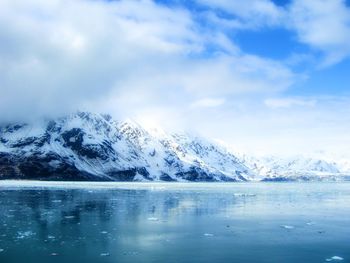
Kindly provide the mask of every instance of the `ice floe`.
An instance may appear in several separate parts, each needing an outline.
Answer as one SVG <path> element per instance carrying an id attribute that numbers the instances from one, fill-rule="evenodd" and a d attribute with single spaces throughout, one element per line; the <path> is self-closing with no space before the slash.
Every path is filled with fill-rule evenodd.
<path id="1" fill-rule="evenodd" d="M 22 239 L 29 238 L 31 236 L 35 235 L 35 233 L 31 231 L 18 231 L 17 234 L 17 239 Z"/>
<path id="2" fill-rule="evenodd" d="M 330 258 L 327 258 L 326 260 L 327 262 L 336 261 L 342 261 L 345 259 L 343 258 L 338 256 L 334 256 Z"/>
<path id="3" fill-rule="evenodd" d="M 157 221 L 160 220 L 156 217 L 150 217 L 146 220 L 153 221 Z"/>
<path id="4" fill-rule="evenodd" d="M 255 197 L 256 195 L 257 194 L 247 193 L 234 193 L 234 195 L 233 193 L 234 197 Z"/>
<path id="5" fill-rule="evenodd" d="M 294 229 L 294 226 L 288 225 L 282 225 L 279 227 L 286 229 Z"/>

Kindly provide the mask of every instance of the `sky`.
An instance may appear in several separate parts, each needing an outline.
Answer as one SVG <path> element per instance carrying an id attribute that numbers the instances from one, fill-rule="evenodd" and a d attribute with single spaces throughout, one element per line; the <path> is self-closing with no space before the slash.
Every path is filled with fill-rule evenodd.
<path id="1" fill-rule="evenodd" d="M 338 0 L 123 0 L 116 1 L 94 0 L 1 0 L 0 7 L 0 122 L 27 121 L 39 118 L 54 117 L 80 110 L 111 114 L 116 118 L 131 118 L 148 127 L 159 126 L 167 130 L 185 130 L 222 141 L 240 151 L 257 154 L 304 155 L 321 154 L 350 158 L 350 1 Z"/>

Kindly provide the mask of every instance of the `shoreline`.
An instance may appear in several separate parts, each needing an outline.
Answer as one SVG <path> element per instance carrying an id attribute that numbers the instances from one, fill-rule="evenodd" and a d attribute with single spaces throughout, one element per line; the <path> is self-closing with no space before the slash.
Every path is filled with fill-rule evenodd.
<path id="1" fill-rule="evenodd" d="M 312 181 L 304 182 L 300 181 L 284 182 L 263 182 L 259 181 L 243 182 L 164 182 L 160 181 L 146 182 L 105 182 L 83 181 L 51 181 L 29 180 L 0 180 L 0 189 L 5 188 L 11 188 L 15 189 L 20 188 L 37 188 L 60 189 L 58 188 L 67 189 L 119 189 L 152 190 L 164 190 L 169 189 L 174 190 L 199 190 L 203 189 L 210 190 L 237 188 L 243 188 L 248 185 L 287 185 L 293 185 L 297 184 L 301 185 L 318 184 L 316 185 L 335 184 L 350 184 L 350 181 Z"/>

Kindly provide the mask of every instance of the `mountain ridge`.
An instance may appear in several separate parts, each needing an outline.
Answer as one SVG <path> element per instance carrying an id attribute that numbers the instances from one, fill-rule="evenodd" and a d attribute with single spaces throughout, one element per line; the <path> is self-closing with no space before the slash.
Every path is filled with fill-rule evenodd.
<path id="1" fill-rule="evenodd" d="M 55 180 L 59 179 L 123 181 L 138 180 L 193 181 L 246 181 L 250 175 L 250 171 L 231 154 L 219 148 L 207 141 L 195 142 L 196 138 L 190 138 L 185 135 L 173 134 L 156 137 L 139 125 L 131 121 L 118 122 L 106 115 L 81 112 L 55 120 L 45 121 L 40 125 L 16 124 L 8 125 L 1 128 L 0 137 L 1 142 L 0 151 L 0 173 L 2 179 L 22 179 L 27 178 Z M 209 154 L 215 164 L 208 162 Z M 207 151 L 202 153 L 201 157 L 198 156 L 199 151 Z M 221 164 L 222 160 L 226 161 L 225 165 Z"/>
<path id="2" fill-rule="evenodd" d="M 346 178 L 336 164 L 332 164 L 322 160 L 300 160 L 288 161 L 276 158 L 257 158 L 235 153 L 227 147 L 204 138 L 183 133 L 169 133 L 147 129 L 132 120 L 120 121 L 114 121 L 110 115 L 85 112 L 80 112 L 52 120 L 42 121 L 38 124 L 17 123 L 0 126 L 0 179 L 74 180 L 101 181 L 230 181 L 234 182 L 247 181 L 320 180 L 330 179 L 335 180 Z"/>

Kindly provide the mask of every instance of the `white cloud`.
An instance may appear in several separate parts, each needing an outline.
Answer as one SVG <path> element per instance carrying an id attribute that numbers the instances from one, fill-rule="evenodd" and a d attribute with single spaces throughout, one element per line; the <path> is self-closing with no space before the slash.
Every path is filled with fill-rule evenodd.
<path id="1" fill-rule="evenodd" d="M 56 112 L 63 108 L 75 108 L 79 103 L 105 96 L 112 90 L 119 87 L 124 82 L 131 78 L 139 78 L 135 75 L 140 71 L 147 71 L 147 67 L 159 67 L 175 56 L 180 56 L 196 51 L 198 47 L 202 46 L 201 38 L 193 29 L 194 25 L 189 14 L 183 10 L 172 10 L 158 6 L 150 1 L 123 1 L 110 3 L 93 1 L 48 1 L 35 0 L 30 2 L 16 1 L 0 1 L 0 63 L 1 73 L 0 80 L 2 97 L 0 105 L 2 112 L 6 109 L 10 112 L 20 111 L 24 107 L 31 108 L 31 112 Z"/>
<path id="2" fill-rule="evenodd" d="M 295 80 L 295 76 L 291 70 L 281 63 L 241 52 L 239 48 L 220 31 L 201 28 L 189 11 L 179 8 L 172 8 L 157 4 L 150 0 L 126 0 L 109 2 L 80 0 L 73 1 L 59 0 L 50 1 L 40 0 L 25 1 L 15 0 L 2 0 L 0 4 L 0 82 L 1 91 L 0 111 L 10 113 L 0 118 L 27 117 L 29 108 L 31 115 L 45 114 L 58 114 L 85 106 L 100 105 L 98 102 L 113 98 L 113 102 L 98 109 L 113 109 L 118 112 L 130 108 L 144 108 L 154 105 L 166 103 L 170 106 L 181 107 L 200 97 L 255 92 L 264 92 L 287 89 Z M 216 46 L 218 51 L 213 53 L 206 51 L 207 46 Z"/>
<path id="3" fill-rule="evenodd" d="M 346 140 L 342 145 L 339 140 L 348 137 L 350 111 L 347 103 L 299 97 L 286 98 L 282 94 L 301 78 L 283 62 L 244 53 L 221 27 L 204 27 L 190 11 L 183 8 L 172 8 L 147 0 L 96 1 L 80 0 L 71 1 L 65 0 L 1 0 L 0 6 L 0 102 L 1 120 L 12 120 L 22 117 L 59 114 L 78 109 L 109 112 L 119 117 L 130 116 L 150 126 L 157 124 L 161 126 L 201 130 L 205 136 L 219 138 L 238 146 L 275 151 L 292 150 L 296 152 L 310 147 L 304 144 L 312 141 L 314 148 L 350 147 Z M 347 12 L 343 13 L 342 2 L 334 0 L 334 4 L 327 3 L 334 14 L 312 11 L 312 17 L 326 29 L 321 30 L 304 16 L 305 8 L 315 10 L 311 2 L 301 4 L 295 1 L 289 10 L 278 7 L 268 0 L 255 1 L 217 1 L 205 0 L 207 5 L 223 9 L 237 17 L 231 20 L 217 16 L 214 11 L 207 11 L 213 15 L 212 20 L 220 19 L 214 23 L 228 23 L 227 27 L 234 29 L 256 29 L 267 26 L 287 26 L 297 32 L 301 41 L 325 53 L 331 64 L 336 62 L 336 50 L 341 51 L 341 60 L 348 53 L 342 33 L 347 32 L 346 20 Z M 322 21 L 324 16 L 332 16 L 327 20 L 336 29 L 332 33 Z M 334 16 L 339 16 L 339 22 L 333 22 Z M 312 31 L 302 25 L 311 24 Z M 295 15 L 294 21 L 286 12 Z M 300 60 L 301 56 L 295 56 L 293 60 Z"/>
<path id="4" fill-rule="evenodd" d="M 230 104 L 226 103 L 223 110 L 217 111 L 207 110 L 203 109 L 199 112 L 193 112 L 189 118 L 198 119 L 201 114 L 209 121 L 196 122 L 197 130 L 210 137 L 222 139 L 236 149 L 250 153 L 287 155 L 302 154 L 312 155 L 319 151 L 323 151 L 331 155 L 343 155 L 350 158 L 348 151 L 350 144 L 349 129 L 350 131 L 350 99 L 345 97 L 343 98 L 331 97 L 298 97 L 298 101 L 305 105 L 291 105 L 290 107 L 276 108 L 266 107 L 265 103 L 256 99 L 251 98 L 242 102 L 241 98 L 231 98 Z M 317 102 L 313 106 L 313 100 Z"/>
<path id="5" fill-rule="evenodd" d="M 258 0 L 242 1 L 220 0 L 197 0 L 198 3 L 214 8 L 219 9 L 227 13 L 236 16 L 230 19 L 217 16 L 213 13 L 209 12 L 208 14 L 208 18 L 222 25 L 236 29 L 259 28 L 266 26 L 276 25 L 281 23 L 281 21 L 284 17 L 284 9 L 279 7 L 269 0 Z"/>
<path id="6" fill-rule="evenodd" d="M 193 108 L 206 108 L 217 107 L 221 106 L 225 103 L 225 99 L 221 98 L 204 98 L 199 100 L 198 100 L 192 103 L 191 106 Z"/>
<path id="7" fill-rule="evenodd" d="M 292 0 L 289 4 L 282 7 L 275 4 L 270 0 L 233 1 L 227 0 L 198 0 L 196 1 L 212 8 L 205 13 L 208 20 L 220 27 L 234 30 L 238 30 L 274 28 L 282 28 L 290 30 L 297 34 L 297 41 L 305 44 L 311 47 L 316 51 L 321 52 L 323 56 L 320 63 L 320 67 L 330 66 L 350 57 L 350 8 L 346 5 L 345 0 Z M 233 16 L 223 17 L 215 11 L 218 9 Z"/>
<path id="8" fill-rule="evenodd" d="M 326 56 L 321 66 L 328 66 L 337 63 L 350 55 L 350 10 L 346 5 L 344 0 L 294 0 L 290 6 L 289 15 L 290 23 L 291 28 L 297 32 L 299 40 L 304 43 L 309 45 L 314 48 L 323 52 Z"/>
<path id="9" fill-rule="evenodd" d="M 273 109 L 284 108 L 290 108 L 294 106 L 309 107 L 313 107 L 316 105 L 317 101 L 314 99 L 293 98 L 269 98 L 264 101 L 264 104 L 268 107 Z"/>

